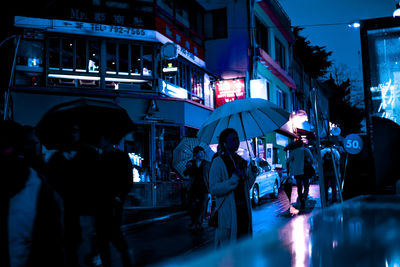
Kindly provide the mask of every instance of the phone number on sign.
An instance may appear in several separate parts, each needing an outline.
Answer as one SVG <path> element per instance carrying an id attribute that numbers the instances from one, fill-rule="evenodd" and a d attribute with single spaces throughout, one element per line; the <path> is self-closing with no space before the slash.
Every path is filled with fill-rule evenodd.
<path id="1" fill-rule="evenodd" d="M 93 31 L 102 32 L 107 32 L 107 31 L 120 34 L 133 35 L 139 35 L 143 36 L 145 35 L 145 31 L 142 29 L 138 29 L 125 27 L 119 26 L 110 26 L 106 25 L 92 24 L 92 29 Z"/>

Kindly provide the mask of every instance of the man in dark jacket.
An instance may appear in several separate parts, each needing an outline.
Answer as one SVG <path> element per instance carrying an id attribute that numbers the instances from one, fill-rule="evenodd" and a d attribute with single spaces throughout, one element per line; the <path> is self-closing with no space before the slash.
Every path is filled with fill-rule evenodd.
<path id="1" fill-rule="evenodd" d="M 193 150 L 193 159 L 187 162 L 186 168 L 183 174 L 189 176 L 191 180 L 188 193 L 189 211 L 191 219 L 191 223 L 190 227 L 194 228 L 196 230 L 202 230 L 202 222 L 203 216 L 205 212 L 205 205 L 207 200 L 208 194 L 208 176 L 210 167 L 210 163 L 205 160 L 205 150 L 200 146 L 196 146 Z"/>
<path id="2" fill-rule="evenodd" d="M 101 174 L 99 175 L 100 195 L 97 215 L 96 216 L 96 233 L 98 237 L 100 254 L 101 259 L 104 267 L 111 266 L 110 248 L 109 244 L 111 241 L 121 255 L 123 266 L 132 266 L 131 257 L 126 240 L 124 238 L 120 228 L 121 224 L 124 202 L 133 184 L 133 166 L 128 154 L 118 149 L 114 148 L 112 140 L 102 137 L 100 158 Z"/>

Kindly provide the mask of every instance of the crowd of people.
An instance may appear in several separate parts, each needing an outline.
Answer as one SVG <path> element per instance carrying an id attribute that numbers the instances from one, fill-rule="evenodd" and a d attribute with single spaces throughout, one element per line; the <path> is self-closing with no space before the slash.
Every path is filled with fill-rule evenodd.
<path id="1" fill-rule="evenodd" d="M 218 151 L 214 155 L 210 163 L 204 159 L 204 149 L 198 145 L 193 151 L 193 159 L 188 161 L 184 174 L 190 177 L 189 196 L 189 212 L 191 219 L 190 229 L 202 229 L 201 224 L 204 218 L 207 200 L 207 194 L 210 193 L 215 199 L 212 216 L 217 213 L 218 221 L 215 236 L 215 246 L 219 248 L 242 238 L 252 236 L 252 220 L 249 191 L 255 180 L 258 173 L 251 160 L 249 163 L 237 154 L 240 142 L 236 130 L 228 128 L 222 131 L 219 136 Z M 290 146 L 289 156 L 287 160 L 288 176 L 295 178 L 298 195 L 297 203 L 300 211 L 305 210 L 309 193 L 310 181 L 316 176 L 316 160 L 311 151 L 299 137 Z M 326 201 L 329 205 L 338 201 L 337 195 L 340 184 L 340 154 L 332 143 L 324 142 L 321 152 L 325 184 L 325 193 Z M 288 196 L 290 205 L 290 196 Z"/>
<path id="2" fill-rule="evenodd" d="M 80 129 L 76 125 L 72 130 L 73 139 L 71 143 L 56 149 L 48 161 L 43 160 L 40 153 L 40 147 L 33 127 L 24 126 L 12 121 L 0 121 L 0 166 L 2 173 L 0 224 L 1 260 L 2 266 L 111 266 L 110 242 L 119 252 L 123 266 L 132 266 L 132 256 L 120 229 L 123 203 L 133 183 L 132 166 L 128 155 L 113 146 L 113 141 L 103 136 L 96 146 L 85 142 L 80 138 Z"/>
<path id="3" fill-rule="evenodd" d="M 97 145 L 90 144 L 82 140 L 78 125 L 72 128 L 72 143 L 57 148 L 48 160 L 42 159 L 39 143 L 35 135 L 35 129 L 12 121 L 0 121 L 0 166 L 4 177 L 1 192 L 0 241 L 5 249 L 1 250 L 2 266 L 97 266 L 111 266 L 110 243 L 119 251 L 123 266 L 132 266 L 132 255 L 120 229 L 124 202 L 133 182 L 131 161 L 127 153 L 115 148 L 114 141 L 102 135 Z M 257 168 L 252 161 L 248 162 L 237 154 L 240 142 L 237 131 L 228 127 L 219 134 L 218 150 L 210 162 L 205 159 L 205 149 L 197 145 L 193 150 L 193 158 L 187 162 L 184 174 L 191 178 L 188 192 L 190 223 L 190 228 L 195 231 L 201 231 L 209 192 L 215 199 L 215 206 L 212 211 L 218 219 L 215 235 L 215 247 L 222 247 L 252 235 L 252 216 L 249 192 L 257 177 Z M 295 176 L 300 209 L 304 209 L 308 195 L 310 175 L 306 167 L 314 162 L 312 153 L 299 138 L 293 145 L 288 160 L 289 176 Z M 330 166 L 334 163 L 338 165 L 340 154 L 328 146 L 322 150 L 326 187 L 326 196 L 328 196 L 328 187 L 332 187 L 332 201 L 336 202 L 337 173 L 340 169 L 340 165 Z"/>

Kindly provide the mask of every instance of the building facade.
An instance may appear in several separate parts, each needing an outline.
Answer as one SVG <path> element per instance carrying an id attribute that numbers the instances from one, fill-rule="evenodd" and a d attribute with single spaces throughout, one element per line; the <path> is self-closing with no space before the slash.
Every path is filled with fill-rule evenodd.
<path id="1" fill-rule="evenodd" d="M 141 206 L 160 206 L 181 203 L 181 190 L 184 184 L 171 166 L 172 152 L 183 136 L 195 136 L 198 129 L 214 108 L 214 98 L 212 85 L 215 78 L 206 68 L 204 52 L 203 20 L 204 16 L 203 8 L 194 1 L 169 1 L 165 0 L 143 1 L 133 1 L 121 0 L 116 1 L 85 0 L 81 1 L 44 1 L 40 4 L 8 10 L 13 16 L 16 50 L 13 75 L 5 99 L 3 116 L 7 119 L 12 119 L 22 124 L 35 126 L 47 110 L 57 104 L 84 97 L 112 101 L 125 108 L 137 127 L 134 133 L 126 136 L 121 142 L 120 147 L 130 154 L 135 167 L 134 172 L 135 183 L 130 204 Z"/>
<path id="2" fill-rule="evenodd" d="M 274 103 L 288 112 L 292 112 L 293 108 L 292 96 L 296 88 L 296 84 L 288 72 L 292 57 L 291 46 L 295 38 L 291 30 L 290 20 L 277 1 L 271 0 L 255 1 L 243 0 L 239 1 L 200 1 L 206 11 L 205 24 L 205 47 L 207 52 L 205 56 L 208 68 L 222 79 L 217 81 L 215 89 L 216 106 L 235 99 L 249 97 L 265 99 Z M 280 132 L 275 132 L 254 140 L 253 145 L 257 156 L 264 158 L 272 165 L 277 168 L 286 168 L 285 153 L 283 149 L 295 135 L 281 128 Z"/>

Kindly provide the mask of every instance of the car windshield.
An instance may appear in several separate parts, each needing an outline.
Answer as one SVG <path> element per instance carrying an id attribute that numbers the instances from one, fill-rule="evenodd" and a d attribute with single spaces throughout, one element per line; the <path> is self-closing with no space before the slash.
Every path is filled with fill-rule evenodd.
<path id="1" fill-rule="evenodd" d="M 259 160 L 258 162 L 259 168 L 260 166 L 263 170 L 268 171 L 271 169 L 271 168 L 267 161 L 263 160 Z"/>

